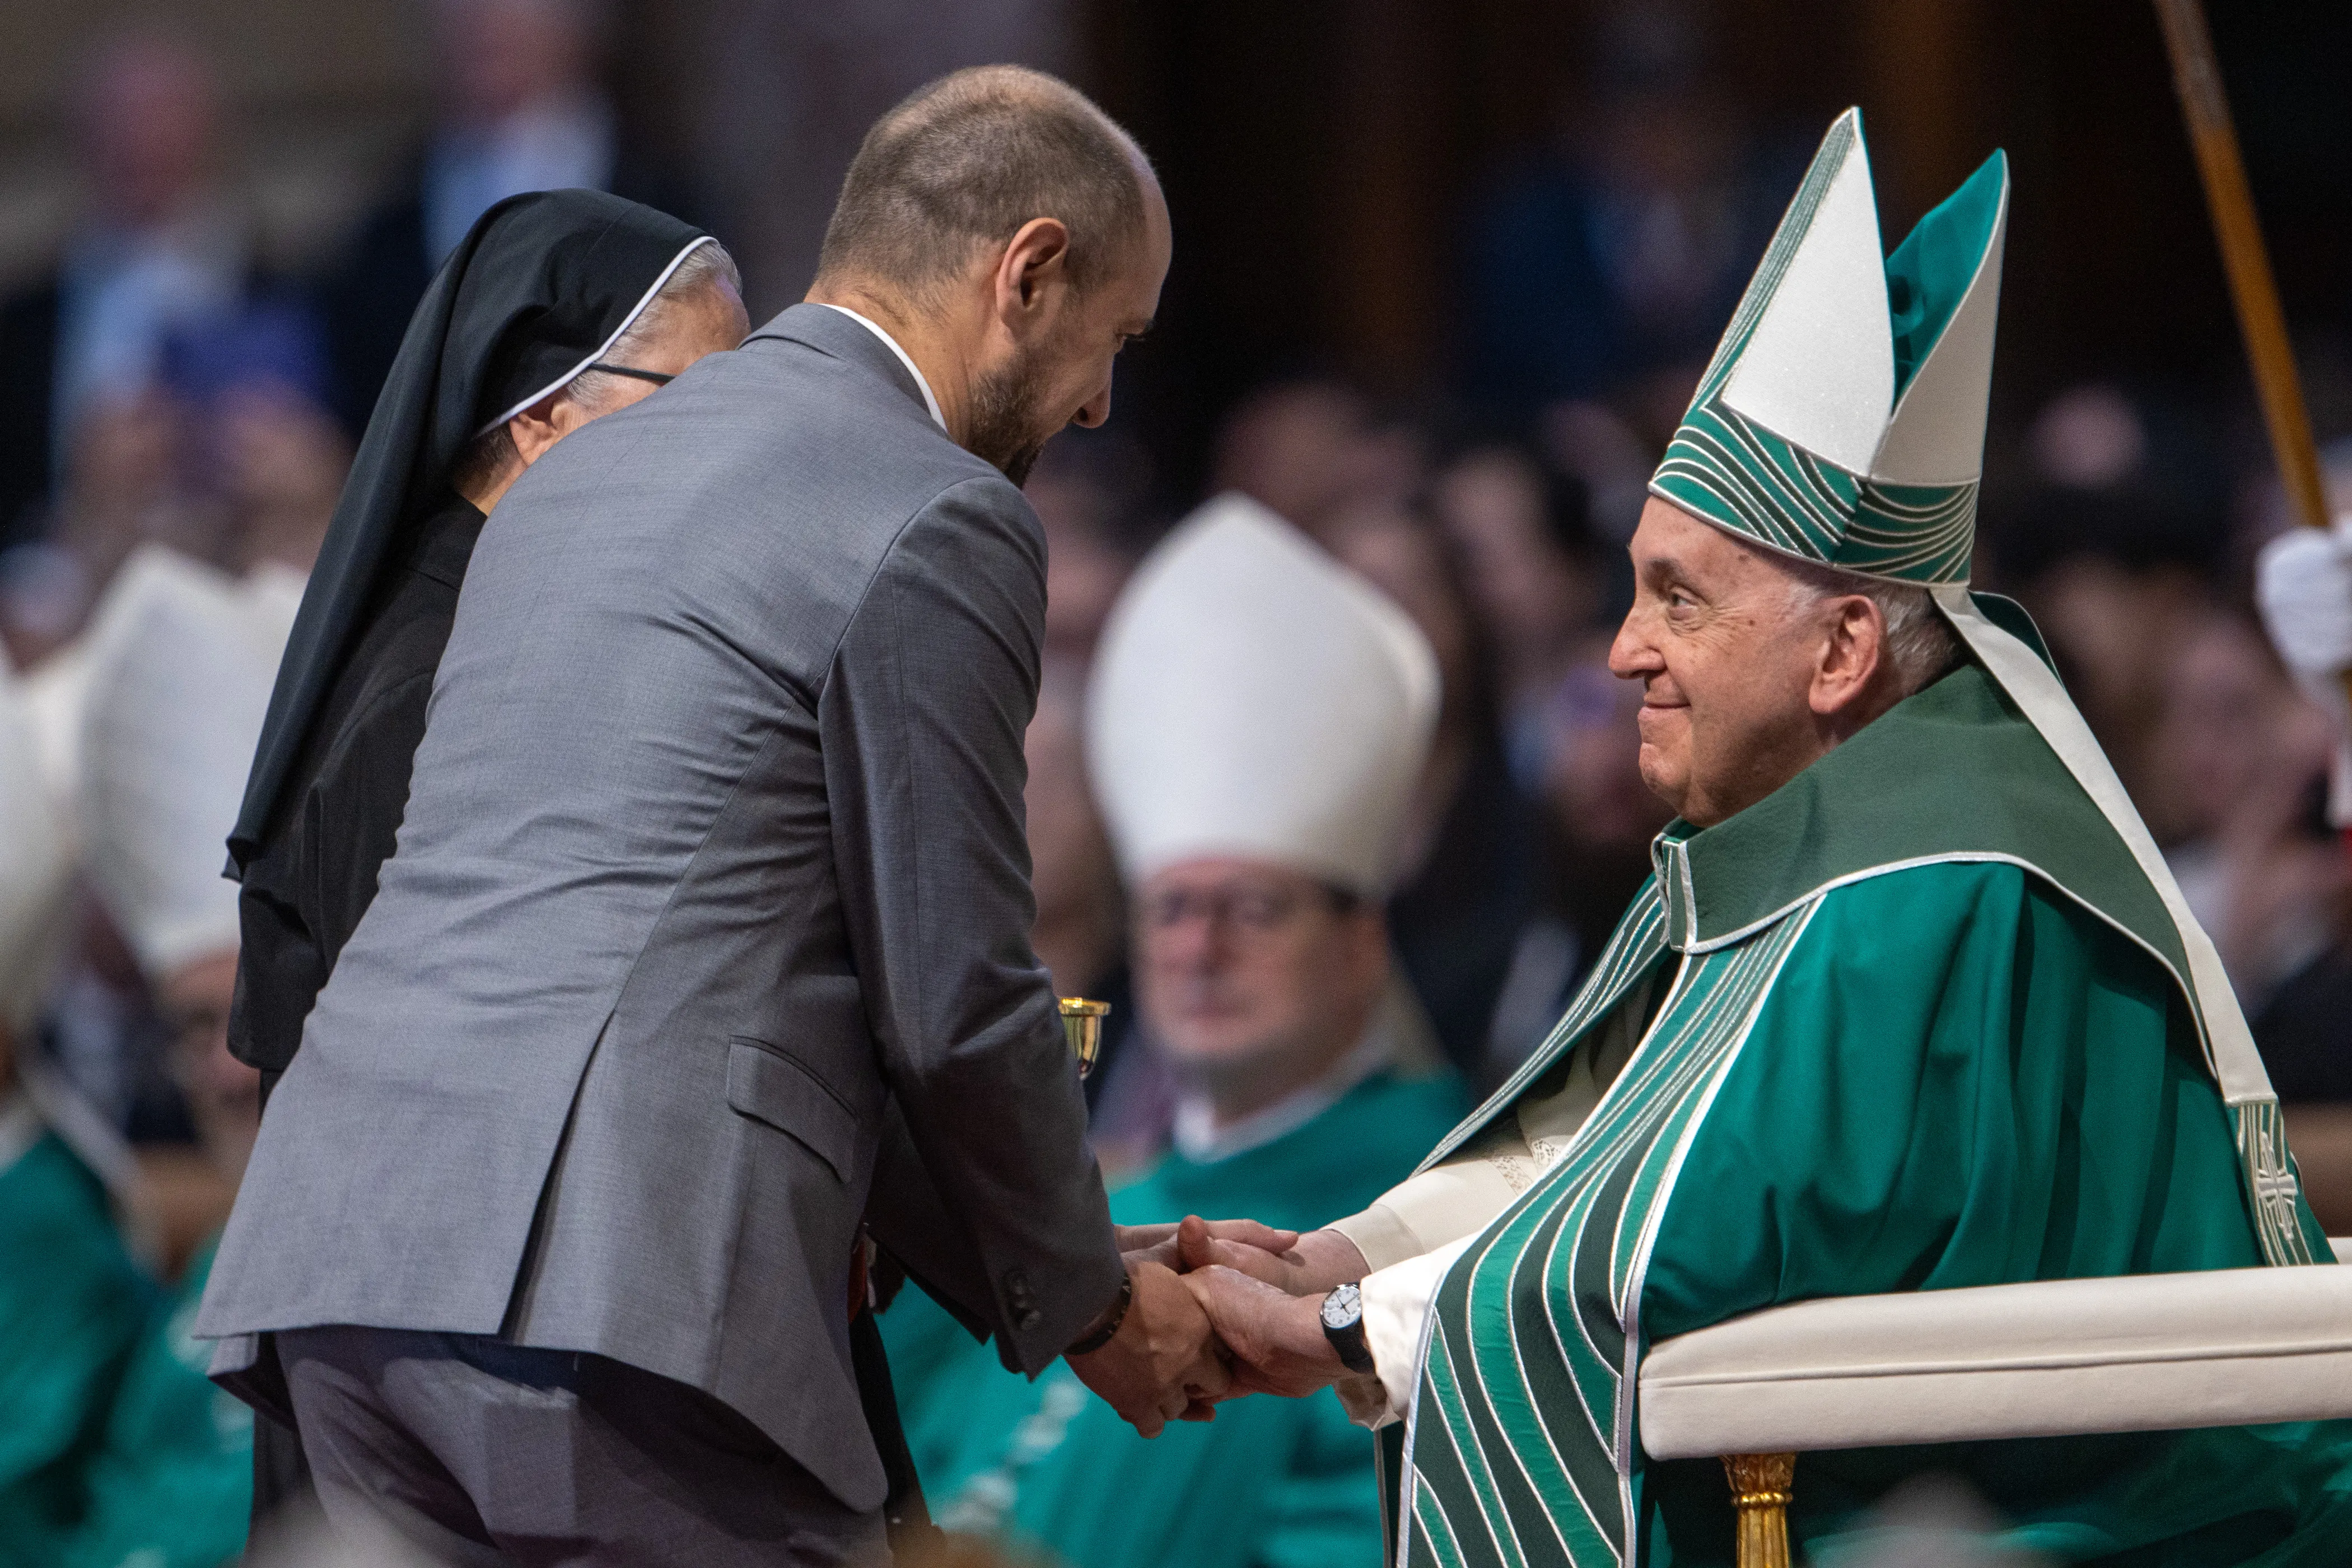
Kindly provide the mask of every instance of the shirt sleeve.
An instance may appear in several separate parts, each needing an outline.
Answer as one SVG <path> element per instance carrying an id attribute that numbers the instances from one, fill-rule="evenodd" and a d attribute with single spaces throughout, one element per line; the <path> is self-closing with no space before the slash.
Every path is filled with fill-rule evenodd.
<path id="1" fill-rule="evenodd" d="M 1427 1320 L 1441 1284 L 1454 1263 L 1476 1237 L 1473 1232 L 1432 1251 L 1371 1273 L 1361 1283 L 1363 1324 L 1375 1368 L 1371 1374 L 1342 1380 L 1336 1390 L 1355 1424 L 1375 1429 L 1405 1417 L 1415 1384 Z"/>

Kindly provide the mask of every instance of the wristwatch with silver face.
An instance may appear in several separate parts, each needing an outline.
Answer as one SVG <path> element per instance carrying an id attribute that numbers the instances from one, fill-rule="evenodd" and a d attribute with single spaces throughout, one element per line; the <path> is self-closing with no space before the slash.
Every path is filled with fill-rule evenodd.
<path id="1" fill-rule="evenodd" d="M 1357 1283 L 1343 1283 L 1328 1292 L 1320 1307 L 1320 1319 L 1322 1330 L 1344 1365 L 1359 1374 L 1371 1374 L 1376 1369 L 1364 1330 L 1360 1290 Z"/>

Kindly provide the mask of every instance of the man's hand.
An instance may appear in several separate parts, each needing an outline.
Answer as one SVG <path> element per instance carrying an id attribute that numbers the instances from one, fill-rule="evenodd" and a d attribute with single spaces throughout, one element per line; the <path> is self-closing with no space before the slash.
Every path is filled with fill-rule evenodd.
<path id="1" fill-rule="evenodd" d="M 1210 1420 L 1214 1402 L 1224 1395 L 1231 1378 L 1214 1349 L 1208 1317 L 1193 1296 L 1169 1268 L 1148 1259 L 1130 1258 L 1128 1263 L 1134 1296 L 1115 1336 L 1097 1351 L 1066 1358 L 1078 1377 L 1148 1438 L 1156 1436 L 1169 1419 Z"/>
<path id="2" fill-rule="evenodd" d="M 1228 1268 L 1212 1265 L 1183 1275 L 1181 1282 L 1200 1303 L 1234 1361 L 1227 1397 L 1254 1391 L 1290 1397 L 1303 1397 L 1349 1373 L 1320 1326 L 1320 1297 L 1295 1296 Z"/>
<path id="3" fill-rule="evenodd" d="M 1338 1231 L 1319 1230 L 1297 1237 L 1286 1247 L 1237 1244 L 1241 1238 L 1223 1234 L 1220 1228 L 1188 1217 L 1178 1228 L 1176 1242 L 1181 1273 L 1215 1266 L 1228 1268 L 1296 1296 L 1321 1296 L 1342 1282 L 1360 1280 L 1369 1270 L 1365 1258 L 1354 1244 Z"/>
<path id="4" fill-rule="evenodd" d="M 1180 1223 L 1116 1227 L 1119 1249 L 1131 1262 L 1146 1259 L 1181 1274 L 1190 1267 L 1180 1247 L 1180 1232 L 1213 1238 L 1235 1249 L 1269 1258 L 1286 1253 L 1300 1242 L 1296 1231 L 1277 1229 L 1246 1219 L 1204 1221 L 1195 1215 Z"/>

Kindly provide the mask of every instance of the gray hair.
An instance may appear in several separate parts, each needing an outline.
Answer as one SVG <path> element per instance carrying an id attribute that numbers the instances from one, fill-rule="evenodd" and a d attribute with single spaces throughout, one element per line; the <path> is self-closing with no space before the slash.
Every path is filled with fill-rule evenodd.
<path id="1" fill-rule="evenodd" d="M 608 363 L 628 365 L 667 328 L 670 318 L 707 290 L 724 284 L 740 295 L 740 268 L 724 247 L 714 239 L 693 249 L 664 282 L 660 289 L 602 356 Z M 507 422 L 502 421 L 474 438 L 451 467 L 451 484 L 462 492 L 485 486 L 521 460 Z M 627 378 L 586 369 L 551 395 L 569 398 L 593 413 L 602 413 Z"/>
<path id="2" fill-rule="evenodd" d="M 1832 597 L 1863 596 L 1878 605 L 1885 626 L 1885 656 L 1895 671 L 1901 695 L 1907 698 L 1948 672 L 1959 656 L 1959 641 L 1925 588 L 1863 575 L 1817 563 L 1775 553 L 1773 561 L 1792 581 L 1791 608 L 1802 608 Z"/>
<path id="3" fill-rule="evenodd" d="M 667 329 L 670 318 L 691 304 L 703 291 L 723 285 L 740 295 L 740 274 L 736 262 L 723 246 L 714 240 L 697 247 L 677 268 L 656 296 L 601 356 L 607 363 L 628 366 Z M 593 369 L 582 372 L 563 391 L 590 412 L 602 412 L 625 378 Z"/>

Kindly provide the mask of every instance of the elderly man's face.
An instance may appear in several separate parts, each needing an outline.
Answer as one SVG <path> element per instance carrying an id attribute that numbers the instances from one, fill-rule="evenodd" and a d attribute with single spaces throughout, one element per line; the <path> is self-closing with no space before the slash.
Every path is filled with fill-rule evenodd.
<path id="1" fill-rule="evenodd" d="M 1137 902 L 1137 954 L 1141 1003 L 1147 1021 L 1181 1074 L 1212 1082 L 1263 1072 L 1296 1057 L 1309 1073 L 1342 1054 L 1360 1037 L 1388 971 L 1385 933 L 1376 907 L 1344 902 L 1331 889 L 1302 873 L 1258 862 L 1203 858 L 1163 870 L 1146 880 Z"/>
<path id="2" fill-rule="evenodd" d="M 1702 827 L 1724 820 L 1790 780 L 1848 733 L 1884 685 L 1879 657 L 1884 623 L 1867 598 L 1812 596 L 1767 554 L 1654 497 L 1629 546 L 1636 576 L 1636 598 L 1609 653 L 1613 674 L 1643 681 L 1640 767 L 1645 784 L 1686 820 Z"/>
<path id="3" fill-rule="evenodd" d="M 232 949 L 194 960 L 165 974 L 157 985 L 157 1002 L 174 1039 L 170 1060 L 208 1159 L 233 1181 L 241 1177 L 257 1139 L 260 1116 L 259 1074 L 236 1058 L 228 1049 L 228 1022 L 235 992 L 237 952 Z"/>

